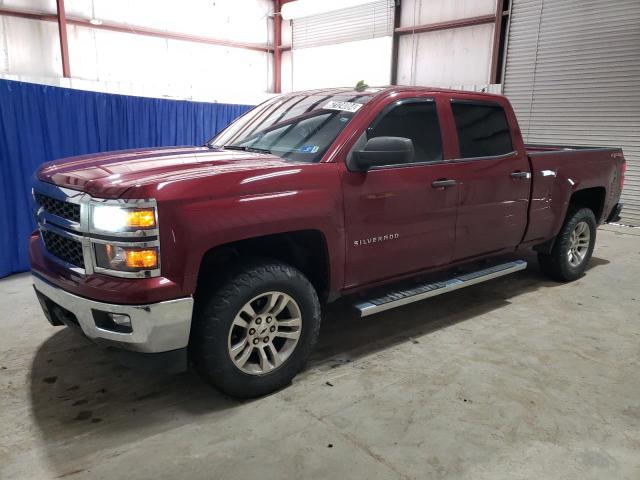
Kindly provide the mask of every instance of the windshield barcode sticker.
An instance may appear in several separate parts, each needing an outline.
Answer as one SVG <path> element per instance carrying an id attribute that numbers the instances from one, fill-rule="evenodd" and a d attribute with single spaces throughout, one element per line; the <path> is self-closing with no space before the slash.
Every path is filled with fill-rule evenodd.
<path id="1" fill-rule="evenodd" d="M 346 111 L 354 113 L 358 111 L 362 106 L 362 104 L 350 102 L 334 101 L 330 101 L 322 107 L 325 109 L 336 110 L 342 111 Z"/>

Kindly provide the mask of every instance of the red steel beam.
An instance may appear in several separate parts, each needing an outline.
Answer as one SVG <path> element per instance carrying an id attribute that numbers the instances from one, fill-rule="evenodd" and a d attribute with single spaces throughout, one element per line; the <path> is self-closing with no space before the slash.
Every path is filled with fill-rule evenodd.
<path id="1" fill-rule="evenodd" d="M 0 15 L 9 16 L 28 19 L 46 21 L 57 21 L 57 15 L 51 14 L 32 12 L 26 10 L 22 10 L 8 9 L 0 6 Z"/>
<path id="2" fill-rule="evenodd" d="M 67 35 L 67 24 L 66 17 L 64 0 L 57 0 L 57 13 L 56 18 L 58 25 L 61 54 L 63 75 L 66 79 L 71 77 Z"/>
<path id="3" fill-rule="evenodd" d="M 504 0 L 497 0 L 495 21 L 493 43 L 491 61 L 491 70 L 490 83 L 493 84 L 497 83 L 498 71 L 498 66 L 501 35 L 502 31 L 503 11 Z"/>
<path id="4" fill-rule="evenodd" d="M 281 0 L 273 0 L 274 7 L 273 24 L 274 40 L 273 38 L 274 54 L 273 59 L 274 85 L 273 89 L 274 93 L 281 93 L 282 60 L 282 50 L 281 46 L 282 42 L 282 33 L 281 29 L 282 25 L 281 8 Z"/>
<path id="5" fill-rule="evenodd" d="M 400 35 L 416 33 L 421 33 L 460 28 L 465 27 L 492 23 L 496 22 L 496 15 L 492 14 L 487 15 L 436 23 L 405 27 L 400 27 L 395 29 L 395 33 Z"/>
<path id="6" fill-rule="evenodd" d="M 390 76 L 391 84 L 393 85 L 397 84 L 398 65 L 399 51 L 399 39 L 400 35 L 396 30 L 400 27 L 401 13 L 401 1 L 396 1 L 394 8 L 394 31 L 392 37 L 392 48 L 391 69 Z"/>
<path id="7" fill-rule="evenodd" d="M 161 30 L 143 27 L 137 27 L 109 22 L 104 22 L 99 25 L 92 24 L 89 20 L 67 17 L 66 24 L 79 26 L 89 28 L 155 37 L 161 38 L 195 42 L 221 46 L 225 46 L 269 53 L 274 52 L 274 48 L 268 45 L 256 44 L 217 39 L 213 38 Z M 0 7 L 0 15 L 10 16 L 35 20 L 48 21 L 58 21 L 57 15 Z"/>

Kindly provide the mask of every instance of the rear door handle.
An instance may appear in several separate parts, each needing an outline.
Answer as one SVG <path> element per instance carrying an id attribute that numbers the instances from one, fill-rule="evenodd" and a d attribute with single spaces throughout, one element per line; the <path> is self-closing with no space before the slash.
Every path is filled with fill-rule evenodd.
<path id="1" fill-rule="evenodd" d="M 514 171 L 516 172 L 513 172 L 509 175 L 513 178 L 522 179 L 529 179 L 531 178 L 531 174 L 530 172 Z"/>
<path id="2" fill-rule="evenodd" d="M 457 185 L 457 181 L 452 179 L 444 179 L 440 180 L 432 181 L 431 186 L 434 188 L 447 188 L 452 187 Z"/>

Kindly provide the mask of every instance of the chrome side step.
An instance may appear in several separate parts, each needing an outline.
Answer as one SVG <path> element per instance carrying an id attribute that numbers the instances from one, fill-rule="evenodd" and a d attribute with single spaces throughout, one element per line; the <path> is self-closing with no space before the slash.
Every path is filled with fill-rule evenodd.
<path id="1" fill-rule="evenodd" d="M 360 311 L 362 317 L 367 316 L 452 291 L 510 274 L 527 268 L 527 262 L 523 260 L 516 260 L 488 268 L 466 274 L 460 275 L 444 281 L 432 283 L 420 284 L 412 288 L 393 292 L 360 303 L 354 306 Z"/>

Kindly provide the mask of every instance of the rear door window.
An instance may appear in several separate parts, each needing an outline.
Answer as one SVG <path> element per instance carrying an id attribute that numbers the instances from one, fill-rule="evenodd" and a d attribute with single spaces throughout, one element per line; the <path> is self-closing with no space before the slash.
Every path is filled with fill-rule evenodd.
<path id="1" fill-rule="evenodd" d="M 494 103 L 453 101 L 451 105 L 456 125 L 460 149 L 460 158 L 489 157 L 503 155 L 513 151 L 511 135 L 503 107 Z"/>

